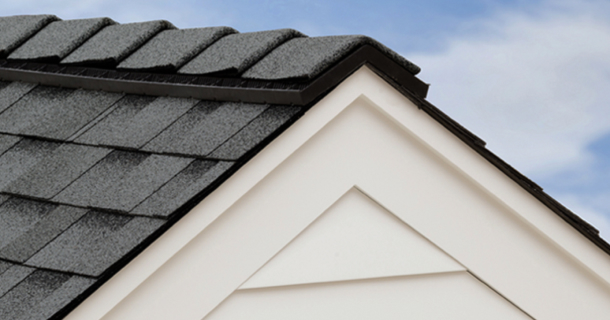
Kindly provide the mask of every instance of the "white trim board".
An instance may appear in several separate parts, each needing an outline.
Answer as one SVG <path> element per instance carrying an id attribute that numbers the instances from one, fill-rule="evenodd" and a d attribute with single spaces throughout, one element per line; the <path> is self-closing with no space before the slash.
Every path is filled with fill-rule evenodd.
<path id="1" fill-rule="evenodd" d="M 460 271 L 466 271 L 466 269 L 423 237 L 410 227 L 354 187 L 338 200 L 243 284 L 238 289 L 247 289 L 305 284 L 401 276 Z"/>
<path id="2" fill-rule="evenodd" d="M 537 319 L 600 319 L 610 313 L 610 258 L 565 222 L 364 66 L 339 86 L 147 249 L 75 310 L 65 319 L 201 319 L 240 286 L 345 193 L 355 186 L 434 244 L 495 290 Z"/>
<path id="3" fill-rule="evenodd" d="M 439 319 L 463 320 L 482 319 L 507 320 L 531 320 L 532 318 L 522 312 L 466 272 L 446 273 L 371 279 L 330 283 L 244 290 L 237 291 L 207 316 L 205 320 L 230 320 L 239 319 L 262 320 L 311 320 L 331 320 L 342 319 L 359 320 L 382 319 Z"/>

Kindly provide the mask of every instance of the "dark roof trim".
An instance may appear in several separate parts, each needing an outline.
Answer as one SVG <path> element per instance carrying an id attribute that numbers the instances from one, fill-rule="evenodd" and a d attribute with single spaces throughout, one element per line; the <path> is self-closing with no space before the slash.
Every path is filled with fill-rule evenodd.
<path id="1" fill-rule="evenodd" d="M 604 252 L 610 255 L 610 244 L 600 237 L 598 230 L 543 191 L 543 188 L 538 185 L 504 161 L 485 147 L 485 142 L 463 127 L 425 99 L 418 96 L 405 87 L 401 87 L 399 83 L 384 75 L 382 71 L 373 69 L 374 71 L 384 78 L 417 106 L 454 134 L 479 154 L 547 207 L 592 242 Z"/>
<path id="2" fill-rule="evenodd" d="M 158 96 L 186 97 L 207 100 L 235 101 L 253 103 L 288 104 L 305 106 L 328 92 L 364 64 L 374 67 L 411 92 L 421 98 L 426 98 L 428 86 L 379 50 L 369 45 L 363 45 L 314 80 L 308 82 L 251 80 L 234 78 L 147 73 L 109 70 L 84 67 L 54 65 L 41 63 L 0 61 L 0 80 L 21 81 L 61 87 L 76 88 Z"/>

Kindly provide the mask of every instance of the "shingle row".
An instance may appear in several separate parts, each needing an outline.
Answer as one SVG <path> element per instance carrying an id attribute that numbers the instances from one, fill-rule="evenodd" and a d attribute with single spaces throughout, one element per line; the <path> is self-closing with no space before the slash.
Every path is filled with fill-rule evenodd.
<path id="1" fill-rule="evenodd" d="M 91 146 L 139 150 L 144 152 L 232 160 L 238 159 L 300 111 L 299 107 L 241 103 L 201 101 L 196 99 L 129 95 L 86 90 L 31 85 L 15 82 L 0 89 L 0 133 L 42 138 L 57 141 L 70 141 Z M 0 150 L 12 146 L 14 138 L 0 138 Z M 98 154 L 91 148 L 82 148 L 83 154 Z M 5 180 L 0 186 L 5 186 L 11 181 Z"/>
<path id="2" fill-rule="evenodd" d="M 25 320 L 46 320 L 74 299 L 94 283 L 94 279 L 90 278 L 45 270 L 40 270 L 11 263 L 0 260 L 0 319 Z"/>
<path id="3" fill-rule="evenodd" d="M 62 21 L 53 16 L 17 16 L 0 18 L 0 31 L 5 25 L 9 32 L 6 38 L 0 41 L 0 57 L 8 56 L 8 60 L 32 60 L 107 67 L 129 70 L 175 72 L 185 74 L 214 74 L 241 75 L 245 78 L 271 80 L 299 78 L 312 79 L 330 67 L 362 45 L 372 45 L 414 74 L 420 72 L 418 67 L 373 39 L 362 36 L 307 37 L 296 30 L 286 29 L 238 34 L 236 30 L 228 27 L 216 27 L 178 30 L 168 21 L 153 21 L 138 23 L 118 24 L 107 18 L 100 18 Z"/>

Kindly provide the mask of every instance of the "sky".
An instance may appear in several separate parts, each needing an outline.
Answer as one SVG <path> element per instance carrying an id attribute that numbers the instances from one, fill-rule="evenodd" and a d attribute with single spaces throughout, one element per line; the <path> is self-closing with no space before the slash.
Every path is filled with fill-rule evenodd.
<path id="1" fill-rule="evenodd" d="M 107 16 L 120 23 L 164 19 L 181 28 L 227 25 L 244 32 L 293 27 L 310 36 L 361 34 L 371 36 L 423 68 L 419 78 L 430 85 L 428 100 L 487 142 L 487 147 L 538 184 L 549 194 L 600 230 L 602 237 L 610 241 L 610 1 L 584 0 L 466 0 L 462 1 L 442 0 L 385 0 L 367 1 L 273 0 L 251 1 L 241 0 L 209 1 L 204 0 L 144 1 L 114 0 L 0 0 L 1 15 L 52 13 L 63 19 L 72 19 Z"/>

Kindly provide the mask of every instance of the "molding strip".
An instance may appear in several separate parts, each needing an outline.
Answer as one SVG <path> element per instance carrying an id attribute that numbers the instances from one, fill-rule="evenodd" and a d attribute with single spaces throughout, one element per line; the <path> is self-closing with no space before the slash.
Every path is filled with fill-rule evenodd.
<path id="1" fill-rule="evenodd" d="M 383 73 L 401 86 L 421 98 L 426 98 L 428 86 L 405 69 L 373 47 L 366 45 L 361 47 L 315 79 L 305 83 L 292 80 L 282 82 L 234 78 L 230 78 L 130 72 L 79 67 L 51 65 L 32 62 L 5 62 L 0 68 L 0 79 L 10 81 L 21 81 L 61 87 L 76 88 L 158 96 L 186 97 L 207 100 L 278 104 L 305 106 L 322 97 L 363 65 L 369 65 Z"/>

